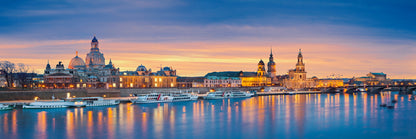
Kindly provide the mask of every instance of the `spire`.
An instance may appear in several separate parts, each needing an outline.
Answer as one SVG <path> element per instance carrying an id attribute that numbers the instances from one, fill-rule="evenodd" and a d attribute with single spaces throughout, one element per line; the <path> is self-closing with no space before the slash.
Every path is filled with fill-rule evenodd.
<path id="1" fill-rule="evenodd" d="M 78 51 L 76 51 L 76 57 L 78 57 Z"/>
<path id="2" fill-rule="evenodd" d="M 270 55 L 272 58 L 273 55 L 272 50 L 272 46 L 270 49 Z"/>
<path id="3" fill-rule="evenodd" d="M 94 36 L 92 40 L 92 42 L 98 42 L 98 41 L 95 35 Z"/>
<path id="4" fill-rule="evenodd" d="M 109 63 L 111 66 L 112 64 L 111 57 Z"/>

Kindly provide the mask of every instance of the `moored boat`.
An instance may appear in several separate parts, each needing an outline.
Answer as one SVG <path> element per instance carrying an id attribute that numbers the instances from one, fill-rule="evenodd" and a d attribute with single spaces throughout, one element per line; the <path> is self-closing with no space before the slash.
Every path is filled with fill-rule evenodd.
<path id="1" fill-rule="evenodd" d="M 0 104 L 0 110 L 10 110 L 15 108 L 11 105 L 4 104 Z"/>
<path id="2" fill-rule="evenodd" d="M 29 109 L 35 109 L 39 108 L 44 109 L 55 108 L 59 108 L 76 107 L 84 107 L 87 105 L 83 102 L 74 102 L 56 101 L 41 101 L 43 102 L 38 101 L 37 102 L 33 102 L 28 104 L 23 105 L 22 108 Z"/>
<path id="3" fill-rule="evenodd" d="M 235 91 L 215 91 L 217 92 L 212 92 L 208 93 L 208 95 L 204 98 L 207 99 L 217 99 L 234 98 L 241 98 L 250 97 L 254 96 L 254 94 L 249 92 Z"/>
<path id="4" fill-rule="evenodd" d="M 198 96 L 193 94 L 185 93 L 149 93 L 151 94 L 142 95 L 130 100 L 133 103 L 158 103 L 171 102 L 188 101 L 197 100 L 198 98 Z"/>
<path id="5" fill-rule="evenodd" d="M 117 105 L 121 102 L 117 100 L 105 100 L 104 98 L 100 97 L 78 97 L 76 98 L 68 98 L 64 100 L 67 102 L 83 102 L 85 103 L 87 107 L 94 106 L 104 106 Z"/>

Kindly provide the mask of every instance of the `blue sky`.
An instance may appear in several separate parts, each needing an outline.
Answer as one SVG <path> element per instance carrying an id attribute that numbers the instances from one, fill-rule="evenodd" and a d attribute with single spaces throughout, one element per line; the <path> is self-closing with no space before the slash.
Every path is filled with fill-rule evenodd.
<path id="1" fill-rule="evenodd" d="M 213 44 L 238 49 L 238 44 L 250 44 L 252 48 L 257 48 L 262 50 L 257 52 L 250 50 L 235 57 L 248 57 L 250 63 L 241 63 L 243 67 L 228 67 L 223 70 L 251 70 L 251 66 L 256 64 L 259 59 L 267 59 L 268 48 L 273 47 L 281 61 L 280 73 L 283 74 L 294 65 L 289 60 L 299 48 L 294 46 L 299 46 L 310 52 L 310 62 L 319 60 L 319 55 L 330 53 L 342 53 L 341 58 L 333 60 L 331 64 L 337 65 L 345 59 L 354 59 L 358 61 L 369 60 L 365 63 L 376 63 L 371 66 L 363 67 L 362 71 L 348 70 L 343 70 L 341 74 L 353 76 L 371 71 L 385 71 L 398 78 L 409 76 L 413 77 L 414 73 L 409 71 L 416 69 L 416 65 L 412 63 L 414 58 L 416 29 L 415 1 L 395 0 L 397 1 L 385 0 L 370 1 L 352 0 L 339 1 L 329 0 L 293 0 L 289 1 L 271 0 L 228 0 L 224 1 L 214 0 L 205 1 L 183 0 L 121 0 L 113 1 L 69 0 L 65 1 L 47 0 L 29 0 L 25 1 L 3 0 L 0 4 L 0 45 L 3 50 L 1 60 L 13 60 L 20 62 L 30 59 L 53 59 L 67 61 L 73 56 L 72 51 L 79 50 L 84 53 L 88 53 L 89 41 L 95 33 L 102 42 L 103 52 L 117 64 L 117 56 L 126 52 L 111 48 L 115 46 L 109 44 L 129 43 L 130 47 L 137 47 L 146 44 L 152 45 L 165 44 L 169 47 L 143 51 L 139 48 L 128 51 L 143 54 L 168 55 L 170 49 L 204 49 Z M 187 64 L 169 63 L 162 60 L 156 61 L 147 60 L 147 64 L 158 63 L 174 66 L 182 70 L 184 75 L 200 75 L 207 71 L 191 72 L 199 69 L 190 70 Z M 382 62 L 393 62 L 402 61 L 397 65 L 411 64 L 407 66 L 398 66 L 396 70 Z M 317 68 L 313 70 L 312 64 L 310 73 L 325 76 L 326 70 Z M 214 47 L 219 51 L 219 55 L 207 55 L 199 58 L 216 57 L 223 57 L 234 53 L 225 53 L 221 55 L 221 48 Z M 128 60 L 120 58 L 120 66 L 126 69 L 135 69 L 126 64 Z M 43 67 L 43 63 L 27 62 L 37 68 Z M 185 58 L 191 58 L 204 53 L 196 53 Z M 364 66 L 365 62 L 350 66 L 357 67 Z M 146 63 L 144 59 L 137 58 L 138 63 Z M 215 65 L 228 63 L 211 63 L 207 61 L 200 61 Z M 57 53 L 62 54 L 58 58 L 52 56 Z M 28 51 L 23 55 L 16 54 L 22 51 Z M 382 59 L 385 61 L 378 61 L 372 58 Z M 185 46 L 191 43 L 199 43 L 194 45 Z M 317 63 L 316 67 L 320 67 L 322 63 Z M 26 46 L 10 48 L 10 46 Z M 345 51 L 349 52 L 353 57 L 349 56 Z M 318 48 L 322 51 L 312 51 Z M 345 48 L 342 52 L 339 48 Z"/>

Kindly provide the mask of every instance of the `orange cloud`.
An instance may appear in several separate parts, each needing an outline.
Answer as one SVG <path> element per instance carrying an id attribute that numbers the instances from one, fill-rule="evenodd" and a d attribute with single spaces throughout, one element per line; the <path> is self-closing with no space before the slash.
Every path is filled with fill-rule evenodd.
<path id="1" fill-rule="evenodd" d="M 382 47 L 382 49 L 376 49 L 368 46 L 375 45 L 370 43 L 341 44 L 317 43 L 291 43 L 246 41 L 238 42 L 176 42 L 154 43 L 123 42 L 116 40 L 100 40 L 100 49 L 104 54 L 107 61 L 111 58 L 116 67 L 120 67 L 121 70 L 135 70 L 138 65 L 142 64 L 156 72 L 160 66 L 172 66 L 175 70 L 176 68 L 179 76 L 202 76 L 209 72 L 216 71 L 256 71 L 257 62 L 261 59 L 267 63 L 270 51 L 270 47 L 273 46 L 273 53 L 277 64 L 278 74 L 285 74 L 289 69 L 294 68 L 299 47 L 303 49 L 302 50 L 306 65 L 306 69 L 309 77 L 316 76 L 324 78 L 331 74 L 341 74 L 343 77 L 362 76 L 369 72 L 384 72 L 388 74 L 390 78 L 416 78 L 416 66 L 411 63 L 415 56 L 407 54 L 401 55 L 402 51 L 394 47 Z M 75 51 L 80 50 L 79 56 L 84 58 L 89 49 L 89 40 L 70 40 L 68 41 L 54 41 L 36 42 L 32 43 L 26 42 L 11 45 L 4 43 L 0 43 L 1 53 L 0 60 L 7 60 L 17 63 L 24 63 L 29 65 L 36 70 L 34 72 L 42 73 L 49 58 L 52 66 L 62 60 L 66 67 L 71 58 L 75 56 Z M 390 52 L 394 52 L 399 55 L 391 56 L 385 56 Z M 55 46 L 47 49 L 41 49 L 45 46 Z M 414 48 L 406 51 L 416 51 Z M 61 49 L 62 44 L 68 47 L 62 48 Z M 33 48 L 32 51 L 24 51 Z"/>

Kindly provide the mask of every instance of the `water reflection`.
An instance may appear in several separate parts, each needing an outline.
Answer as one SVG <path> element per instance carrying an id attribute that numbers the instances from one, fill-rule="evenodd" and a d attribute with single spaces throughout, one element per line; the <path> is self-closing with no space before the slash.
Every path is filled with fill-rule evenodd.
<path id="1" fill-rule="evenodd" d="M 391 97 L 399 101 L 393 105 L 397 108 L 392 110 L 379 107 L 379 102 L 383 103 L 384 96 L 367 94 L 310 94 L 306 95 L 278 96 L 261 96 L 242 99 L 204 100 L 188 102 L 153 104 L 123 104 L 112 107 L 94 107 L 66 109 L 42 110 L 25 110 L 21 109 L 9 111 L 1 111 L 0 136 L 7 138 L 25 138 L 29 137 L 44 138 L 58 137 L 69 138 L 186 138 L 272 138 L 276 137 L 287 138 L 309 138 L 322 137 L 326 138 L 342 136 L 358 138 L 373 137 L 377 135 L 398 132 L 405 133 L 409 136 L 416 136 L 412 131 L 416 129 L 416 127 L 408 124 L 416 122 L 411 118 L 416 112 L 416 104 L 409 100 L 410 95 L 399 95 L 395 94 Z M 356 134 L 351 134 L 335 132 L 340 130 L 353 131 Z M 370 133 L 365 131 L 369 128 L 373 129 Z"/>

